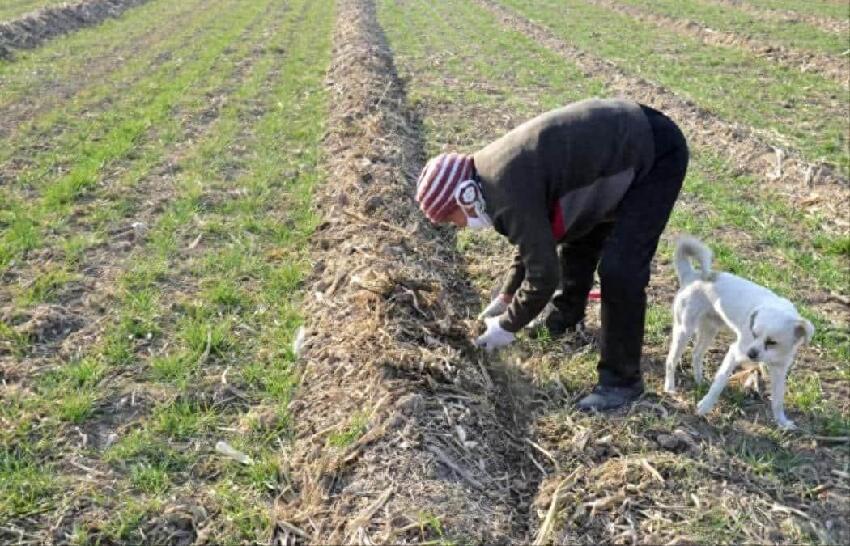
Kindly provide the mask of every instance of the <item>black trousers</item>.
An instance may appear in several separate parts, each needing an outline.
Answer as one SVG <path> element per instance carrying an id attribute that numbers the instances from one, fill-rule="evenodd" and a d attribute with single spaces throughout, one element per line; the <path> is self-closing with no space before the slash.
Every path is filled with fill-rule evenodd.
<path id="1" fill-rule="evenodd" d="M 583 319 L 587 302 L 587 295 L 592 286 L 594 272 L 598 267 L 602 293 L 601 318 L 600 359 L 598 364 L 599 384 L 611 386 L 631 386 L 641 381 L 640 361 L 644 332 L 647 299 L 645 290 L 650 278 L 650 265 L 685 178 L 689 155 L 685 138 L 675 123 L 658 111 L 642 105 L 652 127 L 655 146 L 655 161 L 650 170 L 641 178 L 634 181 L 622 200 L 613 223 L 601 224 L 579 239 L 558 245 L 562 271 L 561 289 L 552 302 L 567 324 L 574 324 Z"/>

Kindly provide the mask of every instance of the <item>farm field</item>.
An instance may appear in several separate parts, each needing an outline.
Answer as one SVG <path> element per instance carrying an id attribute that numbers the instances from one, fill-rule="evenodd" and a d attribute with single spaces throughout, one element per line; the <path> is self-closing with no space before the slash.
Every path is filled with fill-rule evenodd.
<path id="1" fill-rule="evenodd" d="M 850 541 L 850 168 L 846 1 L 450 0 L 153 0 L 0 61 L 0 544 L 609 543 L 772 543 L 843 544 Z M 553 340 L 520 336 L 513 346 L 486 357 L 470 344 L 481 327 L 475 319 L 511 262 L 513 249 L 499 235 L 431 227 L 412 200 L 414 181 L 426 159 L 442 151 L 473 152 L 537 113 L 591 96 L 623 96 L 662 109 L 684 128 L 692 154 L 687 180 L 653 265 L 643 364 L 647 393 L 630 408 L 605 414 L 582 414 L 573 406 L 596 382 L 598 308 L 590 304 L 587 336 Z M 771 419 L 769 393 L 744 386 L 746 373 L 735 379 L 706 419 L 694 414 L 700 395 L 685 365 L 678 396 L 663 395 L 662 384 L 676 282 L 671 263 L 674 237 L 686 231 L 710 243 L 718 268 L 744 275 L 791 299 L 818 330 L 790 373 L 786 404 L 799 430 L 779 432 Z M 0 6 L 0 23 L 50 3 L 13 1 Z M 712 375 L 725 351 L 720 337 L 705 366 Z"/>

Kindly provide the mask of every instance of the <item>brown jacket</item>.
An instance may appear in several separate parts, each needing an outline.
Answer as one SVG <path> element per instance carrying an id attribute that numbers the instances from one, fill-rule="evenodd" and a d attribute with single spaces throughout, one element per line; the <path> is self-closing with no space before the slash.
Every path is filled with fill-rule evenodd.
<path id="1" fill-rule="evenodd" d="M 654 154 L 653 134 L 647 119 L 636 102 L 613 99 L 589 99 L 548 112 L 526 122 L 473 155 L 475 169 L 494 228 L 519 248 L 517 258 L 506 283 L 506 293 L 517 292 L 500 326 L 515 333 L 533 319 L 544 307 L 559 284 L 560 270 L 556 250 L 557 241 L 580 237 L 601 221 L 610 220 L 615 216 L 617 206 L 633 180 L 641 178 L 652 165 Z"/>

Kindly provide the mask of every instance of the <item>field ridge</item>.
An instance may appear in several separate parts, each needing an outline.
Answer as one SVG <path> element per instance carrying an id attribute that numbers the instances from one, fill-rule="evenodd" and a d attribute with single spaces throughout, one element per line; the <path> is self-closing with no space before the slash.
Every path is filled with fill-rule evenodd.
<path id="1" fill-rule="evenodd" d="M 527 509 L 540 475 L 527 453 L 532 449 L 525 441 L 525 414 L 533 405 L 524 399 L 533 391 L 527 380 L 477 356 L 469 341 L 469 316 L 479 301 L 466 282 L 451 234 L 430 225 L 410 199 L 412 177 L 422 162 L 422 150 L 415 121 L 406 112 L 404 95 L 371 0 L 344 0 L 338 3 L 334 55 L 328 79 L 332 92 L 326 153 L 329 184 L 315 197 L 324 219 L 314 237 L 315 270 L 305 289 L 305 339 L 300 386 L 291 407 L 295 432 L 292 460 L 297 496 L 277 508 L 279 542 L 301 537 L 317 543 L 438 541 L 497 542 L 528 539 Z M 523 482 L 503 481 L 501 476 L 520 472 L 528 478 Z"/>

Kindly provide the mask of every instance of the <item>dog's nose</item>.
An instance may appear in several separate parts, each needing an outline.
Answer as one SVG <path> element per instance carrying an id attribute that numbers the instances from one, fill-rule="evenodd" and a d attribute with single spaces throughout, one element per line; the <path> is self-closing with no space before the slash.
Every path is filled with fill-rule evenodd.
<path id="1" fill-rule="evenodd" d="M 753 348 L 749 350 L 747 354 L 748 358 L 752 360 L 756 360 L 758 358 L 759 354 L 758 350 Z"/>

